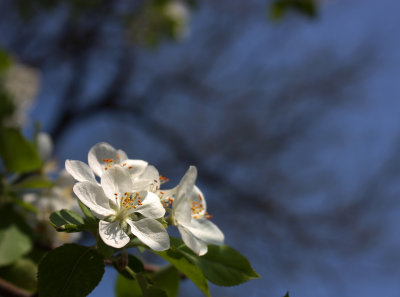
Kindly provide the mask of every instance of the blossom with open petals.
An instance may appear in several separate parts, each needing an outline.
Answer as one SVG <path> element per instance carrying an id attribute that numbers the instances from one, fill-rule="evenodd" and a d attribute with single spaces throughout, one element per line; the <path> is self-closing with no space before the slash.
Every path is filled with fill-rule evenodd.
<path id="1" fill-rule="evenodd" d="M 117 150 L 109 144 L 104 142 L 100 142 L 93 146 L 88 153 L 88 165 L 83 162 L 75 160 L 66 160 L 65 165 L 67 171 L 78 181 L 87 181 L 96 183 L 96 176 L 100 177 L 111 168 L 116 165 L 119 165 L 125 168 L 133 180 L 144 172 L 148 165 L 147 161 L 128 159 L 127 154 L 121 150 Z"/>
<path id="2" fill-rule="evenodd" d="M 195 182 L 197 175 L 197 168 L 191 165 L 190 167 L 176 188 L 165 191 L 159 191 L 165 207 L 167 207 L 172 204 L 172 210 L 171 214 L 173 224 L 177 226 L 184 242 L 190 249 L 200 256 L 206 254 L 208 249 L 207 243 L 221 245 L 224 243 L 224 235 L 220 229 L 209 220 L 210 216 L 206 211 L 206 202 L 202 193 L 199 188 L 195 186 Z"/>
<path id="3" fill-rule="evenodd" d="M 75 184 L 74 191 L 83 204 L 89 207 L 95 216 L 99 219 L 99 233 L 103 241 L 108 245 L 117 248 L 122 248 L 130 241 L 129 232 L 136 236 L 137 238 L 153 250 L 160 251 L 168 249 L 170 245 L 168 234 L 162 224 L 155 220 L 164 216 L 165 210 L 161 204 L 159 197 L 154 193 L 135 187 L 133 182 L 126 169 L 119 165 L 111 166 L 111 167 L 102 174 L 100 183 L 85 180 Z"/>

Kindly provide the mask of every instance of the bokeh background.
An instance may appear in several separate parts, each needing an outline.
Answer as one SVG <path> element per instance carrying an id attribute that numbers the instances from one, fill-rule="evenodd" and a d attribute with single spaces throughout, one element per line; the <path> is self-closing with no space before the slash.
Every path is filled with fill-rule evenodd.
<path id="1" fill-rule="evenodd" d="M 199 172 L 198 184 L 205 194 L 213 221 L 226 233 L 226 242 L 247 256 L 262 278 L 234 288 L 211 287 L 212 296 L 283 296 L 287 290 L 295 297 L 400 296 L 400 238 L 398 234 L 400 205 L 400 118 L 399 85 L 400 67 L 399 2 L 395 0 L 334 0 L 318 1 L 314 10 L 287 11 L 280 19 L 268 17 L 272 3 L 264 0 L 207 1 L 171 7 L 160 13 L 177 19 L 173 26 L 152 18 L 152 7 L 145 8 L 146 17 L 134 15 L 147 1 L 90 1 L 81 11 L 68 1 L 6 1 L 0 1 L 0 45 L 22 64 L 35 68 L 40 78 L 38 95 L 26 107 L 29 116 L 24 120 L 25 134 L 32 135 L 34 123 L 39 120 L 42 129 L 53 137 L 56 155 L 61 166 L 66 158 L 87 161 L 87 152 L 96 142 L 105 141 L 126 151 L 130 157 L 147 160 L 175 185 L 190 165 L 197 165 Z M 91 297 L 113 296 L 115 272 L 111 269 L 106 272 L 99 287 L 92 292 Z M 180 288 L 180 296 L 201 296 L 200 291 L 187 279 Z"/>

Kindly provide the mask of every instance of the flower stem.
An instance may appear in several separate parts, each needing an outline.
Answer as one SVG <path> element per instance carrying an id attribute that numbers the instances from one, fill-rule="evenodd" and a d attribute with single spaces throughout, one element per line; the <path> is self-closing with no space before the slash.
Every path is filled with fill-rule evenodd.
<path id="1" fill-rule="evenodd" d="M 143 292 L 143 296 L 146 296 L 147 290 L 147 286 L 145 278 L 142 274 L 138 273 L 137 274 L 128 266 L 126 266 L 125 269 L 138 283 L 141 288 L 142 292 Z"/>

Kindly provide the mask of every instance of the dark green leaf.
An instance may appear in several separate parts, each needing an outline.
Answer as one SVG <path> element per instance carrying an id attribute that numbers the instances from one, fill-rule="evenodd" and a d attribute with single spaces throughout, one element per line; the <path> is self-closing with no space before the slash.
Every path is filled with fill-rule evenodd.
<path id="1" fill-rule="evenodd" d="M 38 292 L 40 297 L 80 297 L 87 296 L 99 283 L 104 273 L 104 259 L 93 249 L 75 244 L 66 244 L 49 252 L 42 260 L 39 264 L 38 279 Z"/>
<path id="2" fill-rule="evenodd" d="M 181 253 L 177 251 L 172 247 L 170 250 L 156 253 L 169 262 L 190 279 L 191 279 L 196 286 L 207 296 L 210 297 L 208 286 L 208 282 L 199 268 L 191 262 Z"/>
<path id="3" fill-rule="evenodd" d="M 160 288 L 154 286 L 150 286 L 145 293 L 143 297 L 169 297 L 165 291 Z"/>
<path id="4" fill-rule="evenodd" d="M 118 275 L 118 276 L 115 287 L 115 291 L 116 297 L 142 297 L 142 291 L 139 285 L 136 280 L 126 278 L 121 275 Z"/>
<path id="5" fill-rule="evenodd" d="M 156 286 L 164 290 L 168 296 L 169 297 L 175 297 L 178 295 L 179 283 L 180 279 L 178 270 L 173 266 L 169 265 L 161 269 L 154 274 L 152 278 Z"/>
<path id="6" fill-rule="evenodd" d="M 15 110 L 15 106 L 12 100 L 10 95 L 4 90 L 3 91 L 2 87 L 0 83 L 0 123 L 5 119 L 9 117 L 13 114 Z M 1 65 L 0 67 L 0 75 L 1 73 Z"/>
<path id="7" fill-rule="evenodd" d="M 144 275 L 141 273 L 137 273 L 136 276 L 142 280 L 144 284 L 144 292 L 137 281 L 131 277 L 130 279 L 123 277 L 122 274 L 118 276 L 115 288 L 116 297 L 169 297 L 163 289 L 151 285 L 147 285 Z"/>
<path id="8" fill-rule="evenodd" d="M 108 259 L 112 258 L 111 257 L 117 250 L 112 247 L 105 244 L 99 235 L 97 237 L 97 251 L 106 258 Z"/>
<path id="9" fill-rule="evenodd" d="M 42 162 L 36 149 L 33 144 L 26 140 L 18 129 L 13 128 L 9 128 L 3 127 L 0 131 L 0 155 L 6 168 L 10 171 L 18 173 L 22 173 L 36 170 L 40 168 L 42 164 Z"/>
<path id="10" fill-rule="evenodd" d="M 14 211 L 11 205 L 4 205 L 0 210 L 0 266 L 8 265 L 10 264 L 31 250 L 32 246 L 32 236 L 30 228 L 26 224 L 22 218 Z"/>
<path id="11" fill-rule="evenodd" d="M 32 292 L 36 290 L 37 282 L 36 278 L 37 272 L 37 267 L 35 263 L 30 259 L 24 258 L 20 258 L 11 265 L 0 268 L 0 277 L 8 281 L 25 290 Z"/>
<path id="12" fill-rule="evenodd" d="M 130 254 L 128 256 L 128 267 L 130 267 L 135 273 L 139 273 L 144 272 L 144 266 L 141 260 L 135 256 Z M 131 275 L 125 270 L 119 270 L 115 263 L 114 262 L 114 266 L 124 277 L 132 280 L 133 279 Z"/>
<path id="13" fill-rule="evenodd" d="M 188 247 L 186 247 L 181 239 L 171 238 L 171 245 L 180 253 L 190 261 L 197 265 L 207 279 L 216 284 L 222 286 L 232 286 L 240 284 L 254 278 L 259 278 L 260 276 L 255 272 L 246 258 L 237 251 L 226 245 L 219 246 L 215 245 L 208 245 L 208 252 L 202 256 L 198 256 L 191 251 Z"/>
<path id="14" fill-rule="evenodd" d="M 289 292 L 288 291 L 285 295 L 285 296 L 282 297 L 289 297 Z"/>
<path id="15" fill-rule="evenodd" d="M 12 64 L 12 60 L 8 54 L 4 49 L 0 48 L 0 72 L 1 72 L 8 69 L 11 65 Z"/>
<path id="16" fill-rule="evenodd" d="M 50 220 L 52 224 L 56 229 L 57 231 L 62 232 L 79 232 L 89 228 L 89 225 L 85 223 L 84 219 L 78 214 L 70 210 L 66 210 L 64 209 L 59 211 L 53 212 L 50 216 Z"/>
<path id="17" fill-rule="evenodd" d="M 200 257 L 196 256 L 195 262 L 202 271 L 207 279 L 216 284 L 222 286 L 232 286 L 240 284 L 254 278 L 259 278 L 260 276 L 256 273 L 247 259 L 237 251 L 226 245 L 219 246 L 213 245 L 208 245 L 208 251 L 205 255 Z"/>

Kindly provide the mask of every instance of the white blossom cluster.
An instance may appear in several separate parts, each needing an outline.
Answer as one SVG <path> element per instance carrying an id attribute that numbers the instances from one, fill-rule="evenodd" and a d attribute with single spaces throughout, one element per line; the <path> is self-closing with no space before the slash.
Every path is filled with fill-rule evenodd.
<path id="1" fill-rule="evenodd" d="M 224 241 L 224 236 L 220 229 L 209 220 L 210 216 L 206 213 L 206 202 L 203 194 L 195 184 L 197 176 L 197 170 L 195 166 L 190 167 L 177 186 L 171 189 L 162 189 L 162 185 L 167 179 L 161 176 L 156 168 L 145 161 L 129 159 L 124 151 L 116 149 L 109 144 L 102 142 L 93 146 L 88 153 L 88 164 L 74 160 L 66 160 L 66 169 L 77 181 L 73 188 L 74 192 L 82 203 L 86 205 L 99 220 L 99 233 L 102 239 L 107 245 L 117 248 L 121 248 L 128 244 L 136 236 L 143 244 L 156 251 L 169 250 L 170 242 L 166 228 L 160 222 L 166 214 L 169 223 L 177 227 L 185 244 L 198 255 L 204 255 L 207 251 L 207 243 L 221 245 Z"/>

